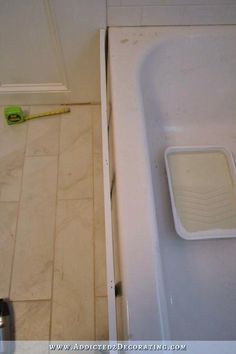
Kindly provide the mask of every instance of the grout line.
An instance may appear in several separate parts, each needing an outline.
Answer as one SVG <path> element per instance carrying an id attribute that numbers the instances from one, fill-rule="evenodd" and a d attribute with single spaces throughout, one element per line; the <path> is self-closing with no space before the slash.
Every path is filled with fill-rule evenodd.
<path id="1" fill-rule="evenodd" d="M 34 104 L 30 104 L 32 105 L 26 104 L 21 104 L 21 107 L 23 107 L 23 109 L 30 107 L 42 106 L 80 106 L 89 105 L 87 106 L 96 105 L 101 105 L 101 102 L 99 101 L 87 101 L 89 102 L 84 102 L 78 103 L 80 102 L 64 103 L 60 104 L 58 103 L 54 103 L 38 104 L 40 103 Z M 0 108 L 5 108 L 6 106 L 10 106 L 10 104 L 8 105 L 4 104 L 0 104 Z"/>
<path id="2" fill-rule="evenodd" d="M 232 2 L 224 3 L 213 4 L 209 4 L 203 3 L 205 2 L 199 3 L 191 4 L 186 1 L 186 3 L 176 4 L 160 4 L 162 3 L 156 4 L 149 4 L 145 5 L 141 4 L 133 4 L 123 5 L 125 4 L 119 5 L 110 5 L 109 8 L 136 8 L 141 7 L 145 8 L 156 7 L 169 7 L 167 8 L 174 7 L 181 7 L 185 6 L 190 7 L 213 7 L 223 7 L 227 6 L 234 7 L 235 5 L 236 4 Z"/>
<path id="3" fill-rule="evenodd" d="M 108 295 L 96 295 L 96 298 L 108 298 Z"/>
<path id="4" fill-rule="evenodd" d="M 26 155 L 26 157 L 35 157 L 33 158 L 42 157 L 55 157 L 59 154 L 44 154 L 40 155 Z"/>
<path id="5" fill-rule="evenodd" d="M 12 288 L 12 282 L 14 263 L 15 259 L 16 247 L 16 242 L 18 230 L 19 222 L 19 218 L 21 202 L 23 187 L 23 181 L 24 171 L 26 156 L 26 151 L 28 139 L 29 124 L 26 121 L 26 128 L 25 141 L 24 148 L 23 161 L 21 177 L 20 190 L 19 200 L 18 202 L 16 226 L 15 231 L 14 243 L 13 248 L 13 252 L 11 266 L 10 276 L 9 293 L 9 299 L 10 299 Z M 29 108 L 30 110 L 30 105 Z"/>
<path id="6" fill-rule="evenodd" d="M 10 300 L 15 303 L 30 302 L 50 302 L 50 299 L 30 299 L 20 300 L 16 300 L 12 299 L 14 300 Z"/>
<path id="7" fill-rule="evenodd" d="M 96 270 L 95 251 L 95 190 L 94 186 L 95 182 L 95 178 L 94 157 L 94 110 L 92 106 L 91 111 L 91 119 L 92 127 L 91 131 L 92 135 L 92 161 L 93 181 L 93 268 L 94 278 L 93 276 L 94 284 L 94 330 L 94 338 L 92 339 L 96 340 Z"/>
<path id="8" fill-rule="evenodd" d="M 17 200 L 7 201 L 3 201 L 5 200 L 1 201 L 0 199 L 0 204 L 14 204 L 12 203 L 18 204 L 19 203 L 19 199 L 17 202 Z"/>
<path id="9" fill-rule="evenodd" d="M 83 197 L 81 198 L 67 198 L 69 199 L 63 198 L 59 198 L 56 200 L 61 201 L 72 201 L 87 200 L 93 200 L 93 197 Z"/>
<path id="10" fill-rule="evenodd" d="M 76 103 L 77 102 L 73 103 L 66 103 L 60 105 L 62 106 L 90 106 L 97 105 L 101 105 L 101 102 L 93 101 L 95 102 L 90 102 Z"/>
<path id="11" fill-rule="evenodd" d="M 59 198 L 58 200 L 59 182 L 59 173 L 60 153 L 61 133 L 62 121 L 62 117 L 59 117 L 59 123 L 58 140 L 58 144 L 57 165 L 57 175 L 56 188 L 55 209 L 55 214 L 54 231 L 53 248 L 53 252 L 52 259 L 53 257 L 52 265 L 51 286 L 51 296 L 50 309 L 49 330 L 49 340 L 51 340 L 52 330 L 52 326 L 53 306 L 53 301 L 55 274 L 55 262 L 56 250 L 56 246 L 57 228 L 56 230 L 57 222 L 57 214 L 58 206 Z"/>

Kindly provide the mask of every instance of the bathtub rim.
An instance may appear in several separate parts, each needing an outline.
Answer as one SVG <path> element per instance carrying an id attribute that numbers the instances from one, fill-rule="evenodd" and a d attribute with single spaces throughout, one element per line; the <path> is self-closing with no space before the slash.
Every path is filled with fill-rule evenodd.
<path id="1" fill-rule="evenodd" d="M 118 206 L 119 221 L 123 223 L 122 228 L 125 229 L 125 225 L 127 226 L 128 222 L 124 215 L 127 210 L 122 202 L 129 192 L 124 186 L 126 178 L 129 182 L 128 169 L 128 165 L 125 154 L 125 148 L 129 149 L 131 143 L 131 148 L 135 151 L 134 142 L 130 142 L 124 128 L 127 124 L 130 127 L 132 119 L 136 118 L 136 123 L 138 120 L 139 129 L 143 130 L 142 119 L 143 110 L 140 103 L 137 99 L 139 93 L 139 88 L 129 83 L 127 91 L 119 81 L 125 81 L 127 77 L 120 68 L 126 66 L 126 75 L 131 74 L 131 80 L 135 77 L 134 72 L 137 72 L 145 58 L 153 49 L 153 41 L 158 38 L 153 34 L 148 37 L 150 31 L 157 31 L 168 38 L 178 35 L 182 37 L 182 34 L 191 33 L 209 35 L 209 33 L 216 35 L 220 34 L 221 36 L 225 34 L 228 36 L 231 31 L 235 36 L 235 25 L 217 25 L 207 26 L 162 26 L 140 27 L 113 27 L 109 28 L 109 36 L 110 42 L 109 49 L 113 74 L 114 74 L 115 65 L 119 72 L 116 77 L 111 79 L 115 138 L 115 162 L 116 170 L 119 175 L 117 179 L 118 193 L 119 197 Z M 142 31 L 146 32 L 147 41 L 140 50 L 139 45 L 133 46 L 132 51 L 125 54 L 124 45 L 130 45 L 131 41 L 135 42 L 137 38 L 131 34 L 136 31 Z M 147 146 L 146 137 L 142 135 L 141 140 L 144 143 L 145 149 L 139 156 L 142 161 L 144 170 L 149 168 L 149 174 L 146 170 L 146 176 L 144 180 L 148 183 L 152 182 L 150 168 L 147 162 Z M 163 314 L 159 319 L 162 324 L 162 338 L 170 338 L 171 334 L 168 324 L 168 316 L 165 308 Z M 157 232 L 156 215 L 149 216 L 150 220 L 149 228 L 152 229 L 152 241 L 154 245 Z M 142 203 L 144 210 L 146 206 L 150 209 L 155 210 L 155 202 L 150 194 L 146 199 L 146 203 Z M 123 249 L 125 251 L 125 235 L 122 235 Z M 128 301 L 132 301 L 132 294 L 127 294 Z M 130 286 L 128 279 L 123 286 Z M 116 48 L 114 43 L 112 50 L 111 40 L 116 42 Z M 128 159 L 131 165 L 132 159 L 129 154 Z M 128 128 L 132 137 L 132 128 Z M 158 276 L 155 276 L 155 281 L 157 282 Z M 161 294 L 161 301 L 165 302 Z M 159 295 L 158 288 L 155 293 Z M 132 327 L 132 319 L 129 321 Z M 139 329 L 133 328 L 139 333 Z M 128 97 L 123 93 L 127 92 Z M 142 55 L 144 50 L 146 55 Z M 119 55 L 118 59 L 115 57 Z M 131 328 L 131 335 L 133 334 Z"/>

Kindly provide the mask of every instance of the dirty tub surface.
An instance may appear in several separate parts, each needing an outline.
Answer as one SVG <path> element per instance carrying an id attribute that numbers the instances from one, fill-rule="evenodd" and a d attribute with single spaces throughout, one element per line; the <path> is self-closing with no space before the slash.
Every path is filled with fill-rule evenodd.
<path id="1" fill-rule="evenodd" d="M 116 181 L 118 224 L 120 246 L 124 308 L 123 312 L 127 321 L 127 337 L 135 339 L 218 340 L 236 340 L 236 238 L 225 238 L 189 241 L 181 238 L 176 232 L 174 224 L 165 167 L 164 154 L 167 148 L 173 146 L 223 146 L 236 157 L 236 26 L 192 26 L 176 27 L 133 28 L 109 28 L 109 43 L 112 108 L 112 121 L 114 138 L 114 166 Z"/>

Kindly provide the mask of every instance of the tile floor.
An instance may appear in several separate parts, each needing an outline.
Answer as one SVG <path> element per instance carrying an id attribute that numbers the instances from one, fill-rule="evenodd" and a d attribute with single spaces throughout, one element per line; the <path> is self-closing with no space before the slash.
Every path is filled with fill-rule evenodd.
<path id="1" fill-rule="evenodd" d="M 108 338 L 105 248 L 103 202 L 101 134 L 100 106 L 96 105 L 71 106 L 71 113 L 67 114 L 34 120 L 16 126 L 8 126 L 3 118 L 3 106 L 0 111 L 0 276 L 0 297 L 9 297 L 13 302 L 16 332 L 15 337 L 19 340 L 103 340 Z M 56 106 L 33 106 L 24 108 L 33 113 L 50 110 Z"/>

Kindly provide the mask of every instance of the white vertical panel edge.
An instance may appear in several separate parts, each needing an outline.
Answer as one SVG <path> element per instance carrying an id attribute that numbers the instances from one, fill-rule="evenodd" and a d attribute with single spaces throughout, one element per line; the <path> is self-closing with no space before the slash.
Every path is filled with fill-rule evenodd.
<path id="1" fill-rule="evenodd" d="M 108 133 L 107 124 L 107 108 L 106 85 L 106 69 L 105 46 L 106 30 L 101 28 L 100 33 L 100 75 L 101 97 L 102 133 L 102 141 L 103 163 L 104 198 L 105 225 L 106 243 L 106 254 L 107 276 L 108 307 L 109 333 L 109 340 L 113 341 L 117 341 L 116 315 L 115 292 L 114 267 L 113 247 L 112 234 L 111 209 L 110 190 L 109 167 Z"/>

